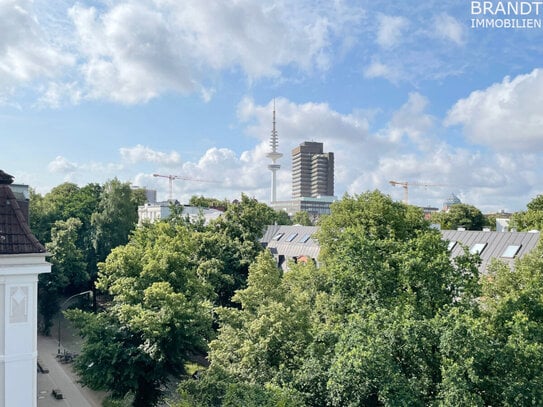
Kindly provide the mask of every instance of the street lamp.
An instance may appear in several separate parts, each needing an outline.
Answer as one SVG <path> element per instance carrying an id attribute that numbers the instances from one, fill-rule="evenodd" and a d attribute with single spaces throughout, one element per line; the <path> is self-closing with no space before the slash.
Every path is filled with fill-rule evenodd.
<path id="1" fill-rule="evenodd" d="M 88 291 L 81 292 L 73 295 L 68 298 L 61 304 L 59 308 L 58 325 L 58 349 L 57 354 L 60 355 L 61 341 L 61 313 L 64 306 L 71 300 L 76 297 L 88 294 L 92 294 L 92 290 L 86 290 Z"/>

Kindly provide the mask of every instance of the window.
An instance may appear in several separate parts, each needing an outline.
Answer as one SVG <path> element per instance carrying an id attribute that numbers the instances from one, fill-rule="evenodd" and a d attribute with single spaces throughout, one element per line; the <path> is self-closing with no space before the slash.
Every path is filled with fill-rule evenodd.
<path id="1" fill-rule="evenodd" d="M 501 256 L 501 257 L 506 258 L 514 258 L 517 254 L 521 247 L 521 245 L 509 245 L 505 250 Z"/>
<path id="2" fill-rule="evenodd" d="M 487 244 L 488 243 L 476 243 L 471 247 L 470 252 L 472 254 L 481 254 L 485 248 Z"/>
<path id="3" fill-rule="evenodd" d="M 281 239 L 281 237 L 285 234 L 283 233 L 277 233 L 273 238 L 272 240 L 276 240 L 277 241 Z"/>
<path id="4" fill-rule="evenodd" d="M 286 242 L 291 242 L 295 239 L 298 234 L 299 233 L 293 233 L 291 234 L 287 237 Z"/>
<path id="5" fill-rule="evenodd" d="M 455 241 L 449 241 L 447 250 L 450 251 L 454 248 L 457 242 Z"/>
<path id="6" fill-rule="evenodd" d="M 310 234 L 306 234 L 301 237 L 303 238 L 300 238 L 299 243 L 305 243 L 310 239 L 311 235 Z"/>

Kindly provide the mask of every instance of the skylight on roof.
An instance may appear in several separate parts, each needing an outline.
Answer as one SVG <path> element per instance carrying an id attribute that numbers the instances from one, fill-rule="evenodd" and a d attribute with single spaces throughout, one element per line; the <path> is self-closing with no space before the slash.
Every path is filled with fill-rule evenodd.
<path id="1" fill-rule="evenodd" d="M 455 241 L 449 241 L 447 250 L 450 251 L 454 248 L 457 242 Z"/>
<path id="2" fill-rule="evenodd" d="M 310 234 L 306 234 L 304 235 L 300 238 L 299 243 L 305 243 L 310 239 L 311 235 Z"/>
<path id="3" fill-rule="evenodd" d="M 471 247 L 470 252 L 472 254 L 481 254 L 485 248 L 487 244 L 488 243 L 476 243 Z"/>
<path id="4" fill-rule="evenodd" d="M 297 235 L 298 237 L 298 233 L 293 233 L 291 234 L 287 237 L 286 242 L 292 242 L 296 237 Z"/>
<path id="5" fill-rule="evenodd" d="M 277 241 L 281 239 L 281 237 L 285 234 L 283 233 L 277 233 L 273 238 L 272 240 L 276 240 Z"/>
<path id="6" fill-rule="evenodd" d="M 514 258 L 517 254 L 521 247 L 521 245 L 509 245 L 505 250 L 501 256 L 503 258 Z"/>

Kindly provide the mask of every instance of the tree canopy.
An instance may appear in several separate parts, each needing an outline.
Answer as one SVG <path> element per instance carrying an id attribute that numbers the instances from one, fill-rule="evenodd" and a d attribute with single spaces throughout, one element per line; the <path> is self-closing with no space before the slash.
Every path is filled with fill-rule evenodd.
<path id="1" fill-rule="evenodd" d="M 292 218 L 292 223 L 294 224 L 298 224 L 304 226 L 313 226 L 313 223 L 309 215 L 306 211 L 299 211 L 294 214 Z"/>
<path id="2" fill-rule="evenodd" d="M 472 205 L 464 204 L 456 204 L 451 206 L 447 212 L 437 212 L 432 215 L 432 221 L 440 224 L 442 229 L 453 230 L 462 227 L 468 230 L 481 230 L 487 225 L 487 221 L 481 211 Z"/>
<path id="3" fill-rule="evenodd" d="M 96 286 L 110 296 L 111 302 L 97 315 L 75 311 L 70 312 L 70 317 L 76 324 L 85 340 L 84 345 L 76 366 L 84 383 L 93 388 L 109 390 L 114 398 L 122 398 L 128 394 L 134 395 L 134 406 L 153 406 L 161 397 L 161 387 L 167 379 L 184 373 L 184 364 L 193 354 L 205 354 L 213 320 L 213 305 L 229 308 L 232 304 L 232 297 L 236 291 L 245 288 L 249 265 L 262 250 L 258 242 L 265 225 L 276 215 L 272 209 L 250 198 L 243 197 L 240 203 L 229 205 L 222 217 L 205 225 L 201 223 L 192 223 L 180 213 L 159 222 L 144 224 L 131 233 L 126 244 L 115 247 L 103 263 L 99 263 L 99 275 Z M 263 396 L 275 401 L 275 395 L 267 393 Z M 116 363 L 109 363 L 111 357 Z"/>
<path id="4" fill-rule="evenodd" d="M 122 183 L 118 179 L 114 179 L 107 182 L 104 186 L 102 190 L 97 210 L 92 214 L 91 223 L 93 231 L 92 243 L 97 256 L 98 261 L 104 261 L 113 248 L 127 243 L 131 232 L 137 223 L 138 218 L 137 207 L 143 203 L 145 199 L 143 195 L 135 193 L 131 188 L 129 183 Z"/>
<path id="5" fill-rule="evenodd" d="M 107 294 L 108 303 L 96 314 L 73 310 L 68 312 L 85 340 L 75 367 L 85 385 L 109 391 L 115 399 L 131 395 L 134 406 L 153 406 L 160 400 L 165 382 L 173 377 L 180 377 L 180 400 L 169 404 L 182 407 L 233 406 L 449 406 L 537 406 L 543 397 L 543 275 L 543 245 L 516 261 L 514 273 L 508 264 L 494 261 L 483 276 L 478 275 L 479 255 L 467 252 L 451 260 L 446 243 L 417 208 L 399 203 L 377 191 L 345 197 L 331 205 L 331 215 L 322 218 L 316 238 L 321 247 L 318 263 L 290 263 L 287 273 L 278 268 L 270 252 L 264 251 L 258 241 L 267 225 L 280 221 L 282 215 L 244 194 L 239 202 L 228 204 L 222 217 L 207 224 L 191 221 L 178 212 L 162 221 L 133 229 L 137 195 L 128 195 L 125 185 L 116 180 L 102 188 L 87 187 L 84 204 L 76 205 L 64 202 L 61 195 L 81 196 L 81 189 L 69 184 L 44 197 L 38 195 L 34 205 L 41 213 L 33 224 L 50 238 L 47 245 L 55 270 L 54 278 L 40 282 L 40 293 L 57 293 L 88 278 L 86 262 L 91 241 L 104 259 L 99 265 L 97 288 Z M 477 225 L 478 213 L 467 205 L 443 220 L 451 225 Z M 195 380 L 184 376 L 187 360 L 207 353 L 210 364 Z M 112 207 L 130 197 L 122 212 L 113 212 Z M 527 210 L 539 214 L 538 199 Z M 116 215 L 125 227 L 114 231 Z"/>
<path id="6" fill-rule="evenodd" d="M 543 195 L 539 195 L 527 204 L 527 211 L 520 211 L 513 214 L 510 221 L 509 227 L 520 231 L 539 230 L 539 231 L 543 230 Z"/>
<path id="7" fill-rule="evenodd" d="M 40 329 L 47 334 L 51 325 L 51 319 L 58 311 L 59 297 L 69 295 L 79 291 L 92 288 L 97 274 L 97 262 L 104 259 L 112 248 L 127 241 L 129 232 L 135 227 L 137 220 L 137 204 L 143 200 L 143 193 L 131 189 L 129 185 L 113 180 L 104 185 L 92 184 L 80 187 L 73 183 L 62 183 L 43 196 L 30 189 L 30 226 L 37 238 L 45 244 L 51 256 L 50 260 L 53 265 L 52 274 L 43 274 L 39 276 L 39 309 L 42 316 Z M 126 238 L 119 240 L 116 236 L 117 232 Z M 101 258 L 97 258 L 96 247 L 100 250 Z M 123 203 L 119 208 L 115 208 L 119 202 Z M 123 205 L 127 199 L 130 205 Z"/>
<path id="8" fill-rule="evenodd" d="M 134 406 L 152 406 L 161 398 L 160 388 L 170 375 L 181 374 L 191 353 L 204 351 L 211 327 L 211 304 L 208 299 L 211 288 L 196 274 L 197 265 L 196 248 L 191 231 L 186 226 L 161 222 L 136 230 L 128 245 L 116 247 L 101 265 L 97 286 L 111 295 L 113 301 L 103 312 L 96 314 L 74 311 L 69 313 L 85 340 L 81 354 L 75 365 L 84 383 L 92 388 L 112 391 L 113 397 L 122 398 L 128 393 L 134 394 Z"/>
<path id="9" fill-rule="evenodd" d="M 293 264 L 284 276 L 277 268 L 269 253 L 262 253 L 250 269 L 247 288 L 238 291 L 233 298 L 241 307 L 219 309 L 220 323 L 219 335 L 211 344 L 210 359 L 212 364 L 200 382 L 181 382 L 182 393 L 197 406 L 224 406 L 227 390 L 221 383 L 228 382 L 234 389 L 247 384 L 260 385 L 262 389 L 279 388 L 292 406 L 301 401 L 306 406 L 425 405 L 434 402 L 441 388 L 441 361 L 442 319 L 455 309 L 462 313 L 476 306 L 479 292 L 476 256 L 467 255 L 452 263 L 448 255 L 447 245 L 423 218 L 419 210 L 396 202 L 376 191 L 357 196 L 347 196 L 332 205 L 332 214 L 323 219 L 317 238 L 321 246 L 320 266 L 313 264 Z"/>

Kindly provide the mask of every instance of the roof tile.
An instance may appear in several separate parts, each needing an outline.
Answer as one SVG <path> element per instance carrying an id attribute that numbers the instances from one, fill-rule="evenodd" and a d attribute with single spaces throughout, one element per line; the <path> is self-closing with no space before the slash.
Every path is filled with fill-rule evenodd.
<path id="1" fill-rule="evenodd" d="M 38 253 L 45 253 L 46 249 L 36 238 L 32 233 L 27 223 L 21 208 L 10 187 L 13 177 L 0 170 L 0 255 L 7 254 Z"/>

